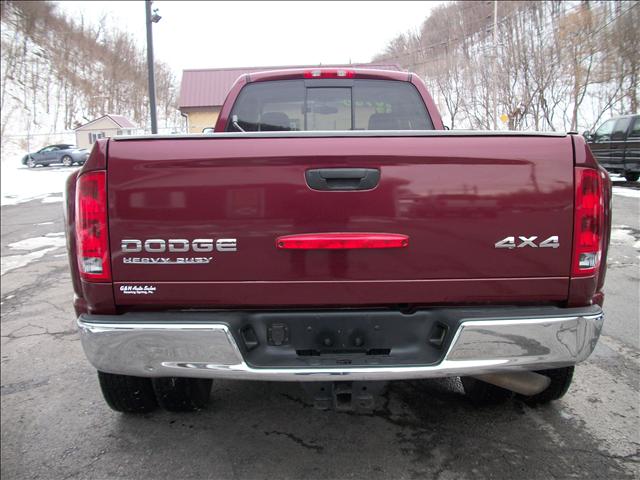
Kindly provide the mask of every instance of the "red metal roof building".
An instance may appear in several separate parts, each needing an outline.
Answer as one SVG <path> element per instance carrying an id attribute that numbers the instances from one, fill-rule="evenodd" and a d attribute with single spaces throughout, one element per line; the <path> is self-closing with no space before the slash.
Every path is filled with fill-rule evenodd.
<path id="1" fill-rule="evenodd" d="M 233 83 L 242 75 L 260 71 L 296 68 L 317 67 L 318 65 L 312 66 L 280 66 L 204 69 L 193 69 L 183 70 L 178 106 L 180 111 L 187 119 L 188 133 L 201 133 L 203 128 L 214 126 L 223 103 Z M 348 65 L 321 65 L 326 67 L 365 68 L 393 70 L 402 70 L 398 65 L 361 63 Z"/>

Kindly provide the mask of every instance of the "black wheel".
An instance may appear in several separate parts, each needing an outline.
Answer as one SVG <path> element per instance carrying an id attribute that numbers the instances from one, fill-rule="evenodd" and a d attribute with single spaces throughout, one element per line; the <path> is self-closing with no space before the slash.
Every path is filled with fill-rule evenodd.
<path id="1" fill-rule="evenodd" d="M 624 175 L 626 180 L 631 182 L 634 181 L 638 181 L 638 180 L 640 177 L 640 173 L 638 172 L 628 172 Z"/>
<path id="2" fill-rule="evenodd" d="M 30 157 L 29 157 L 27 161 L 27 166 L 30 168 L 35 168 L 37 165 L 34 159 Z"/>
<path id="3" fill-rule="evenodd" d="M 153 379 L 153 387 L 155 391 L 158 402 L 160 406 L 169 411 L 176 412 L 182 412 L 199 410 L 206 407 L 209 399 L 212 385 L 212 379 L 200 379 L 176 377 L 166 377 Z"/>
<path id="4" fill-rule="evenodd" d="M 73 161 L 71 157 L 67 155 L 66 155 L 62 158 L 62 162 L 65 167 L 69 167 L 73 165 Z"/>
<path id="5" fill-rule="evenodd" d="M 570 387 L 572 381 L 574 370 L 574 366 L 540 371 L 535 372 L 544 375 L 550 378 L 551 382 L 547 389 L 538 394 L 531 396 L 519 396 L 524 402 L 532 405 L 539 404 L 544 404 L 560 398 L 564 396 Z"/>
<path id="6" fill-rule="evenodd" d="M 472 403 L 479 406 L 494 405 L 504 403 L 513 397 L 514 393 L 511 391 L 479 380 L 471 377 L 461 377 L 461 381 L 466 395 L 468 396 Z"/>
<path id="7" fill-rule="evenodd" d="M 151 380 L 152 379 L 146 378 L 106 373 L 99 371 L 98 375 L 101 388 L 106 403 L 115 411 L 127 413 L 146 413 L 152 411 L 157 408 L 157 403 Z"/>

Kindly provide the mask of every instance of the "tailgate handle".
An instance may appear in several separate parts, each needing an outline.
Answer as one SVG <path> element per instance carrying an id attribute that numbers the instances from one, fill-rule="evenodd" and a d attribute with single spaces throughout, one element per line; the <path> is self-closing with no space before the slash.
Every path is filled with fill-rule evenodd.
<path id="1" fill-rule="evenodd" d="M 305 175 L 308 186 L 313 190 L 326 191 L 340 191 L 369 190 L 374 188 L 378 185 L 380 178 L 380 169 L 354 168 L 325 168 L 323 169 L 311 169 L 306 171 Z"/>

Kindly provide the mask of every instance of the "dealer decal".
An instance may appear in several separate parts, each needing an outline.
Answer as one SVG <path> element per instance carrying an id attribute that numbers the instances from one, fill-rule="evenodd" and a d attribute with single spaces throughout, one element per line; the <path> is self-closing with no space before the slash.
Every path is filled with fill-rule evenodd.
<path id="1" fill-rule="evenodd" d="M 152 285 L 122 285 L 119 289 L 122 294 L 129 295 L 152 295 L 156 293 L 156 287 Z"/>

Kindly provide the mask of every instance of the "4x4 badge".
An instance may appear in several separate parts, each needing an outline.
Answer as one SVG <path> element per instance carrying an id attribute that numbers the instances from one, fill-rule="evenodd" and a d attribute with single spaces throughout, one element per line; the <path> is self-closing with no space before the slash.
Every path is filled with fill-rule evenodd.
<path id="1" fill-rule="evenodd" d="M 519 244 L 516 244 L 516 236 L 511 236 L 507 237 L 495 243 L 495 248 L 504 248 L 509 249 L 529 247 L 538 248 L 559 248 L 559 238 L 557 235 L 553 235 L 544 240 L 536 244 L 537 236 L 518 236 Z"/>

